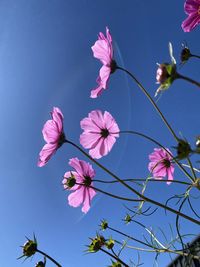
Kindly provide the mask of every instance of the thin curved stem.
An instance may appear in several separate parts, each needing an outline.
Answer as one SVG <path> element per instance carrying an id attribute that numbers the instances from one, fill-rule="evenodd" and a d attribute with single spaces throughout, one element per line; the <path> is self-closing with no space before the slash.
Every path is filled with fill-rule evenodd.
<path id="1" fill-rule="evenodd" d="M 195 171 L 192 165 L 192 163 L 189 157 L 187 157 L 187 160 L 189 165 L 194 178 L 195 181 L 197 178 Z"/>
<path id="2" fill-rule="evenodd" d="M 105 250 L 102 248 L 100 248 L 100 250 L 108 255 L 116 260 L 116 261 L 120 262 L 123 266 L 128 267 L 130 266 L 125 263 L 118 257 Z"/>
<path id="3" fill-rule="evenodd" d="M 176 78 L 178 79 L 182 79 L 191 83 L 199 87 L 200 87 L 200 83 L 188 77 L 182 75 L 178 73 L 177 74 Z"/>
<path id="4" fill-rule="evenodd" d="M 62 267 L 59 263 L 50 256 L 44 252 L 38 249 L 36 251 L 44 256 L 50 260 L 58 267 Z"/>
<path id="5" fill-rule="evenodd" d="M 119 196 L 112 194 L 103 190 L 97 188 L 90 185 L 91 186 L 86 186 L 93 189 L 99 192 L 109 196 L 117 199 L 122 200 L 133 202 L 144 202 L 144 200 L 140 199 L 142 200 L 138 199 L 132 199 Z M 84 186 L 86 185 L 79 183 L 75 183 L 78 185 L 80 185 Z"/>
<path id="6" fill-rule="evenodd" d="M 84 151 L 84 150 L 74 143 L 68 140 L 66 140 L 66 143 L 68 143 L 75 147 L 76 148 L 81 152 L 88 158 L 98 166 L 106 172 L 113 177 L 127 188 L 138 196 L 145 201 L 149 202 L 153 204 L 171 212 L 175 214 L 178 214 L 182 217 L 196 224 L 200 225 L 200 221 L 197 220 L 183 213 L 177 211 L 172 208 L 154 200 L 147 197 L 140 193 L 136 190 L 127 184 L 116 175 L 106 168 L 101 164 L 94 159 Z"/>
<path id="7" fill-rule="evenodd" d="M 177 140 L 179 140 L 174 131 L 168 122 L 165 117 L 162 113 L 153 99 L 143 86 L 136 78 L 132 73 L 125 69 L 121 67 L 117 66 L 117 69 L 121 70 L 128 74 L 137 84 L 139 87 L 149 100 L 158 113 L 165 124 L 177 142 L 179 141 Z"/>
<path id="8" fill-rule="evenodd" d="M 130 178 L 126 179 L 122 179 L 123 181 L 128 182 L 143 182 L 147 181 L 147 179 L 139 178 Z M 92 181 L 96 182 L 112 184 L 113 183 L 118 183 L 118 181 L 114 180 L 107 181 L 98 179 L 95 179 Z M 153 178 L 148 178 L 148 181 L 151 182 L 157 182 L 165 183 L 168 181 L 164 180 L 160 180 Z M 176 183 L 186 185 L 192 186 L 191 185 L 191 183 L 190 183 L 176 180 L 173 180 L 169 182 Z"/>
<path id="9" fill-rule="evenodd" d="M 190 54 L 190 59 L 192 57 L 200 59 L 200 56 L 196 55 Z"/>
<path id="10" fill-rule="evenodd" d="M 182 252 L 184 251 L 179 251 L 173 250 L 166 248 L 168 249 L 147 249 L 133 246 L 129 245 L 125 245 L 125 247 L 136 250 L 148 252 L 152 252 L 167 253 L 172 253 L 178 255 L 184 256 L 188 257 L 186 256 L 190 256 L 194 259 L 195 259 L 199 260 L 200 258 L 200 257 L 196 255 L 192 255 L 188 253 Z"/>

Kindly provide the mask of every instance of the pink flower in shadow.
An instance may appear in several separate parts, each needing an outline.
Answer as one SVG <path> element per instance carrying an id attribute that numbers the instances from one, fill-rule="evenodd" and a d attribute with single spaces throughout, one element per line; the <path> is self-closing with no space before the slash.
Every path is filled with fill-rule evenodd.
<path id="1" fill-rule="evenodd" d="M 101 61 L 103 65 L 100 70 L 99 73 L 99 77 L 98 75 L 97 82 L 98 86 L 94 89 L 91 92 L 90 98 L 97 98 L 103 91 L 103 90 L 107 88 L 107 84 L 110 76 L 110 74 L 114 72 L 116 68 L 116 63 L 113 59 L 113 55 L 112 38 L 109 31 L 108 27 L 106 27 L 106 37 L 101 31 L 99 34 L 98 39 L 92 47 L 91 47 L 93 52 L 93 56 Z"/>
<path id="2" fill-rule="evenodd" d="M 185 13 L 188 14 L 188 17 L 184 20 L 182 24 L 182 28 L 185 32 L 189 32 L 195 28 L 200 22 L 200 0 L 186 0 L 184 6 Z"/>
<path id="3" fill-rule="evenodd" d="M 60 109 L 56 107 L 54 107 L 52 113 L 51 111 L 52 120 L 49 120 L 44 124 L 42 132 L 44 139 L 46 142 L 39 154 L 38 166 L 41 167 L 45 165 L 56 151 L 65 141 L 65 136 L 63 132 L 63 115 Z"/>
<path id="4" fill-rule="evenodd" d="M 68 196 L 68 201 L 69 205 L 73 207 L 77 207 L 81 205 L 82 204 L 83 205 L 82 210 L 82 212 L 87 213 L 90 208 L 91 202 L 91 201 L 96 194 L 96 191 L 92 188 L 89 187 L 93 185 L 92 180 L 95 176 L 95 172 L 90 164 L 84 161 L 77 158 L 73 158 L 69 160 L 69 165 L 76 171 L 69 171 L 65 173 L 64 178 L 62 182 L 65 189 L 75 191 Z"/>
<path id="5" fill-rule="evenodd" d="M 149 171 L 150 171 L 155 179 L 163 179 L 166 175 L 168 180 L 167 183 L 168 184 L 172 183 L 169 181 L 173 180 L 174 168 L 174 164 L 173 166 L 172 159 L 173 159 L 172 154 L 169 149 L 165 149 L 168 151 L 166 151 L 162 148 L 154 148 L 154 152 L 149 155 L 149 158 L 150 162 L 148 166 Z"/>
<path id="6" fill-rule="evenodd" d="M 115 120 L 109 112 L 105 111 L 104 114 L 99 110 L 94 110 L 89 113 L 87 117 L 83 119 L 80 123 L 81 127 L 84 131 L 80 136 L 80 142 L 83 147 L 87 149 L 90 149 L 89 154 L 94 158 L 98 159 L 108 154 L 116 141 L 116 137 L 119 137 L 119 128 Z"/>

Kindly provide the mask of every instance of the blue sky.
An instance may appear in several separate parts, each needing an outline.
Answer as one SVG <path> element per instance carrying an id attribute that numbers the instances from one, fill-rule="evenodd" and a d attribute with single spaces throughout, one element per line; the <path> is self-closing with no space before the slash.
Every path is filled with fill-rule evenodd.
<path id="1" fill-rule="evenodd" d="M 115 57 L 118 63 L 134 73 L 153 97 L 157 87 L 155 83 L 156 63 L 169 62 L 168 41 L 173 42 L 174 54 L 178 62 L 182 42 L 186 40 L 193 53 L 200 54 L 199 43 L 199 28 L 188 34 L 182 31 L 181 24 L 185 16 L 183 6 L 184 1 L 136 0 L 119 1 L 59 0 L 19 0 L 0 0 L 0 98 L 1 120 L 0 144 L 1 152 L 0 167 L 1 171 L 0 180 L 0 235 L 1 239 L 0 266 L 33 266 L 39 258 L 35 256 L 27 261 L 16 260 L 21 254 L 21 246 L 25 241 L 25 235 L 31 238 L 34 232 L 38 240 L 39 248 L 47 252 L 66 267 L 108 266 L 111 260 L 100 253 L 93 255 L 85 255 L 84 250 L 89 241 L 88 237 L 95 236 L 101 218 L 106 218 L 114 227 L 125 230 L 141 240 L 144 232 L 134 224 L 124 226 L 122 219 L 126 213 L 123 203 L 98 194 L 95 198 L 91 210 L 84 216 L 79 208 L 70 208 L 67 203 L 67 192 L 63 190 L 61 183 L 63 174 L 69 169 L 68 160 L 73 157 L 88 160 L 68 144 L 62 147 L 45 167 L 37 168 L 38 154 L 44 143 L 41 132 L 44 123 L 50 117 L 49 113 L 55 105 L 63 110 L 65 135 L 78 144 L 81 131 L 79 123 L 91 110 L 100 109 L 109 111 L 115 118 L 121 130 L 136 130 L 152 136 L 167 147 L 172 148 L 176 143 L 148 101 L 135 84 L 123 73 L 118 71 L 111 76 L 108 89 L 97 99 L 89 98 L 90 90 L 95 87 L 100 64 L 93 56 L 90 48 L 96 40 L 99 31 L 105 32 L 105 27 L 109 26 L 114 42 Z M 176 80 L 169 90 L 164 93 L 157 103 L 176 132 L 185 137 L 193 144 L 199 132 L 199 89 L 188 83 Z M 121 136 L 108 156 L 99 161 L 121 177 L 147 177 L 148 154 L 152 152 L 154 145 L 140 138 L 133 136 Z M 171 185 L 153 183 L 147 190 L 147 195 L 164 203 L 168 197 L 185 192 L 184 188 Z M 155 229 L 162 227 L 169 235 L 169 222 L 175 222 L 175 216 L 165 216 L 164 211 L 158 211 L 151 217 L 138 217 L 138 220 Z M 199 60 L 193 59 L 180 69 L 181 73 L 199 81 Z M 196 233 L 200 231 L 196 226 L 181 220 L 184 233 Z M 153 254 L 141 254 L 145 266 L 153 266 Z M 123 188 L 110 186 L 103 189 L 121 194 L 126 194 Z M 160 266 L 164 266 L 171 261 L 168 256 L 161 255 L 159 260 Z M 108 179 L 106 175 L 96 167 L 97 178 Z M 175 173 L 176 180 L 187 180 L 176 168 Z M 131 251 L 133 261 L 137 262 L 137 253 Z M 195 167 L 199 165 L 194 157 Z M 183 211 L 188 214 L 187 206 Z M 128 250 L 126 257 L 131 256 Z M 47 266 L 53 266 L 50 262 Z"/>

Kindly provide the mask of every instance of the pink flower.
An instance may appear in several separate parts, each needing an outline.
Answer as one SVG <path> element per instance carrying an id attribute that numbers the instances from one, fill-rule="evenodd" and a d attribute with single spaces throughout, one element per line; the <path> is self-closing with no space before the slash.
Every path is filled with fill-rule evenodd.
<path id="1" fill-rule="evenodd" d="M 115 120 L 109 112 L 105 111 L 104 114 L 99 110 L 94 110 L 89 113 L 87 118 L 84 118 L 80 123 L 81 127 L 84 131 L 80 136 L 80 142 L 83 147 L 87 149 L 90 149 L 89 154 L 94 158 L 98 159 L 105 155 L 107 155 L 116 141 L 116 137 L 119 137 L 119 129 L 117 124 Z"/>
<path id="2" fill-rule="evenodd" d="M 188 17 L 184 20 L 182 24 L 182 28 L 185 32 L 189 32 L 195 28 L 200 22 L 200 0 L 186 0 L 184 6 L 185 13 L 188 14 Z"/>
<path id="3" fill-rule="evenodd" d="M 98 86 L 94 89 L 91 92 L 91 98 L 95 98 L 99 96 L 103 91 L 103 90 L 107 88 L 107 84 L 110 76 L 110 74 L 114 72 L 116 68 L 116 63 L 113 59 L 113 55 L 112 38 L 109 31 L 108 27 L 106 27 L 106 37 L 101 31 L 99 34 L 98 39 L 92 47 L 91 47 L 93 52 L 93 56 L 101 61 L 103 65 L 100 70 L 99 73 L 99 77 L 98 75 L 97 82 Z"/>
<path id="4" fill-rule="evenodd" d="M 48 120 L 44 125 L 42 131 L 44 139 L 45 140 L 47 144 L 45 144 L 39 154 L 38 166 L 41 167 L 45 165 L 56 151 L 65 141 L 65 136 L 63 132 L 63 115 L 60 109 L 56 107 L 54 107 L 52 113 L 51 111 L 52 120 Z"/>
<path id="5" fill-rule="evenodd" d="M 71 190 L 75 191 L 68 196 L 68 201 L 69 205 L 73 207 L 77 207 L 83 204 L 82 211 L 82 212 L 87 213 L 90 208 L 91 201 L 94 196 L 96 195 L 96 191 L 92 188 L 89 187 L 93 185 L 92 180 L 95 176 L 95 172 L 90 164 L 84 161 L 77 158 L 73 158 L 69 160 L 69 165 L 76 171 L 69 171 L 65 173 L 64 178 L 62 182 L 65 189 Z"/>
<path id="6" fill-rule="evenodd" d="M 149 171 L 153 174 L 153 177 L 157 179 L 161 179 L 166 176 L 168 177 L 168 181 L 167 184 L 168 184 L 172 183 L 169 181 L 173 180 L 174 168 L 174 166 L 172 162 L 172 154 L 169 149 L 165 149 L 168 151 L 166 151 L 162 148 L 155 148 L 153 153 L 150 154 L 149 157 L 150 162 L 148 166 Z"/>

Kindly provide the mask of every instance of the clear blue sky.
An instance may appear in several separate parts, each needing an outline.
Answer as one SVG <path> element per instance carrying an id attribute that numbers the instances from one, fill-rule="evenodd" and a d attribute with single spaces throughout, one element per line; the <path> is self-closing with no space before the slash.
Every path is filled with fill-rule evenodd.
<path id="1" fill-rule="evenodd" d="M 37 168 L 38 154 L 44 143 L 41 130 L 53 106 L 59 106 L 64 114 L 64 124 L 66 136 L 78 144 L 81 131 L 79 123 L 91 110 L 100 109 L 109 111 L 116 119 L 121 130 L 136 130 L 152 136 L 169 148 L 176 145 L 173 139 L 148 101 L 131 80 L 119 71 L 112 75 L 109 84 L 109 88 L 99 99 L 89 99 L 90 90 L 95 87 L 100 63 L 94 59 L 90 48 L 96 40 L 99 31 L 105 32 L 105 26 L 109 27 L 114 40 L 115 57 L 118 63 L 133 72 L 153 96 L 157 87 L 155 83 L 156 63 L 169 62 L 168 45 L 169 40 L 173 43 L 175 56 L 178 62 L 182 42 L 186 40 L 193 53 L 200 54 L 199 41 L 199 28 L 188 34 L 184 33 L 180 27 L 185 16 L 183 8 L 184 1 L 143 0 L 111 1 L 67 0 L 0 0 L 0 103 L 1 117 L 0 148 L 1 152 L 0 167 L 0 238 L 1 242 L 0 257 L 0 267 L 34 266 L 38 256 L 24 262 L 15 260 L 21 255 L 21 246 L 25 241 L 25 235 L 31 238 L 35 232 L 41 250 L 48 252 L 66 267 L 108 266 L 110 262 L 109 258 L 99 253 L 95 255 L 84 255 L 85 245 L 89 243 L 88 237 L 94 236 L 101 218 L 107 218 L 111 225 L 124 230 L 141 240 L 144 232 L 134 224 L 125 227 L 122 220 L 126 212 L 123 203 L 98 194 L 95 198 L 91 210 L 84 216 L 80 208 L 74 209 L 67 205 L 67 193 L 63 189 L 61 184 L 63 174 L 69 169 L 68 160 L 73 157 L 86 158 L 69 145 L 64 145 L 44 168 Z M 177 133 L 182 133 L 192 144 L 199 133 L 199 105 L 200 89 L 181 81 L 175 81 L 169 90 L 159 99 L 158 104 Z M 111 153 L 99 161 L 123 178 L 132 177 L 147 177 L 148 154 L 152 152 L 154 145 L 140 138 L 122 136 L 117 141 Z M 183 188 L 175 185 L 158 184 L 154 183 L 147 191 L 147 195 L 164 203 L 167 197 L 184 192 Z M 161 227 L 169 234 L 169 222 L 175 222 L 175 217 L 170 215 L 166 217 L 163 210 L 148 218 L 137 218 L 148 226 Z M 180 72 L 200 81 L 200 61 L 193 59 Z M 199 229 L 181 219 L 184 233 L 197 233 Z M 153 257 L 149 254 L 142 254 L 142 260 L 147 267 L 153 265 Z M 160 266 L 164 266 L 171 261 L 167 255 L 159 258 Z M 126 194 L 123 188 L 111 186 L 104 189 Z M 101 170 L 96 168 L 97 178 L 109 179 Z M 175 175 L 177 180 L 187 180 L 176 168 Z M 132 251 L 132 259 L 137 263 L 137 254 Z M 48 266 L 53 266 L 50 262 Z"/>

